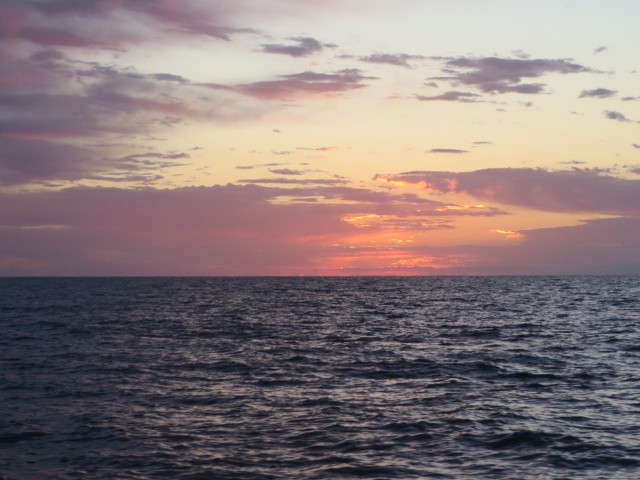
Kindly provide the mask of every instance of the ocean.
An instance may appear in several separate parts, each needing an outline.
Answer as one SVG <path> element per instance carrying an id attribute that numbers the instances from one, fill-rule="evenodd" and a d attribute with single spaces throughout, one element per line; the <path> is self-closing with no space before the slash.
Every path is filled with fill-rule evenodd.
<path id="1" fill-rule="evenodd" d="M 0 278 L 0 478 L 4 480 L 55 479 L 524 479 L 640 479 L 640 276 L 567 277 L 473 277 L 209 278 Z"/>

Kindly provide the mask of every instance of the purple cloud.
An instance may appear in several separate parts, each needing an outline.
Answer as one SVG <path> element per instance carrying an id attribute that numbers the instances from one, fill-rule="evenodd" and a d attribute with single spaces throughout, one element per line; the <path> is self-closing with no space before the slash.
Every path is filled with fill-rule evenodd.
<path id="1" fill-rule="evenodd" d="M 627 123 L 632 121 L 629 119 L 623 114 L 619 112 L 615 111 L 606 110 L 605 112 L 604 110 L 604 116 L 609 119 L 617 121 Z"/>
<path id="2" fill-rule="evenodd" d="M 131 182 L 148 184 L 163 178 L 161 174 L 162 170 L 184 164 L 175 160 L 189 159 L 189 155 L 185 153 L 169 153 L 149 152 L 118 157 L 113 157 L 97 154 L 91 149 L 61 142 L 41 139 L 0 137 L 0 186 L 10 186 L 32 184 L 42 185 L 65 181 L 94 180 L 102 180 L 112 182 Z"/>
<path id="3" fill-rule="evenodd" d="M 524 78 L 538 78 L 551 73 L 569 74 L 574 73 L 591 72 L 589 68 L 583 66 L 564 59 L 536 59 L 485 57 L 480 58 L 468 57 L 458 57 L 456 58 L 445 58 L 443 71 L 447 76 L 434 78 L 437 80 L 447 80 L 451 82 L 475 87 L 485 93 L 491 93 L 502 94 L 506 93 L 539 94 L 544 92 L 545 83 L 521 83 Z"/>
<path id="4" fill-rule="evenodd" d="M 521 231 L 525 238 L 517 246 L 505 249 L 484 249 L 485 254 L 489 253 L 495 260 L 493 266 L 484 267 L 489 271 L 497 269 L 505 273 L 550 274 L 601 274 L 623 273 L 640 274 L 640 250 L 637 245 L 640 234 L 640 218 L 622 217 L 616 218 L 589 220 L 574 226 L 535 229 Z"/>
<path id="5" fill-rule="evenodd" d="M 238 180 L 238 183 L 247 184 L 276 185 L 282 184 L 307 185 L 346 185 L 350 183 L 350 181 L 341 178 L 307 179 L 283 178 L 266 178 L 262 179 L 244 179 Z"/>
<path id="6" fill-rule="evenodd" d="M 608 98 L 613 96 L 617 94 L 617 91 L 604 88 L 597 88 L 590 90 L 583 90 L 579 96 L 579 98 Z"/>

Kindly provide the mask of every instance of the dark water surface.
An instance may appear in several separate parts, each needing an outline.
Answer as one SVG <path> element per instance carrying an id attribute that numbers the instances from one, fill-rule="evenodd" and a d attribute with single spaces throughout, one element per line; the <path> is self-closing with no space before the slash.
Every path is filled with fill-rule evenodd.
<path id="1" fill-rule="evenodd" d="M 180 479 L 447 478 L 640 479 L 640 277 L 436 277 L 428 278 L 244 278 L 0 279 L 0 479 L 117 479 L 173 478 Z"/>

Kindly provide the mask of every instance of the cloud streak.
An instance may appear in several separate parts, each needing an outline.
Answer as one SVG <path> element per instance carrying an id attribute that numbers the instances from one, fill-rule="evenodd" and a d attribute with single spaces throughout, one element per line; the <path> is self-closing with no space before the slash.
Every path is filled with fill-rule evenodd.
<path id="1" fill-rule="evenodd" d="M 344 69 L 333 73 L 320 73 L 309 71 L 293 74 L 281 75 L 277 80 L 260 81 L 237 86 L 236 90 L 247 95 L 266 100 L 288 100 L 296 97 L 323 94 L 336 94 L 366 87 L 365 80 L 375 80 L 377 77 L 366 76 L 358 69 Z"/>
<path id="2" fill-rule="evenodd" d="M 542 169 L 518 168 L 493 168 L 466 172 L 419 171 L 402 173 L 397 175 L 378 175 L 378 179 L 399 181 L 423 185 L 426 190 L 442 193 L 465 193 L 479 199 L 494 201 L 504 205 L 512 205 L 553 212 L 585 212 L 616 215 L 640 215 L 640 180 L 632 180 L 581 170 L 550 171 Z"/>
<path id="3" fill-rule="evenodd" d="M 359 60 L 367 63 L 384 64 L 403 67 L 406 68 L 413 68 L 413 66 L 410 62 L 417 60 L 424 60 L 426 57 L 419 55 L 413 55 L 401 53 L 400 54 L 378 53 L 366 56 L 359 57 Z"/>
<path id="4" fill-rule="evenodd" d="M 461 154 L 468 153 L 468 151 L 466 150 L 450 148 L 434 148 L 428 151 L 428 153 L 434 153 L 455 154 Z"/>
<path id="5" fill-rule="evenodd" d="M 334 48 L 338 45 L 322 43 L 311 37 L 293 37 L 288 40 L 294 41 L 294 45 L 276 44 L 263 44 L 261 51 L 265 53 L 278 54 L 290 56 L 296 58 L 307 57 L 320 52 L 327 48 Z"/>
<path id="6" fill-rule="evenodd" d="M 481 95 L 469 92 L 459 91 L 448 91 L 441 94 L 432 96 L 419 95 L 415 95 L 415 98 L 420 101 L 430 102 L 437 101 L 448 101 L 468 103 L 472 103 L 477 102 Z"/>

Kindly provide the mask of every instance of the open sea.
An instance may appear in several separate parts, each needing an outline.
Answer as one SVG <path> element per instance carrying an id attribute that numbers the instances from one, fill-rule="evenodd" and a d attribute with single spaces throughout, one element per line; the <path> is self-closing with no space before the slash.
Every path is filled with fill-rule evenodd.
<path id="1" fill-rule="evenodd" d="M 640 479 L 640 276 L 578 276 L 572 277 L 126 278 L 0 278 L 0 479 L 454 479 Z"/>

